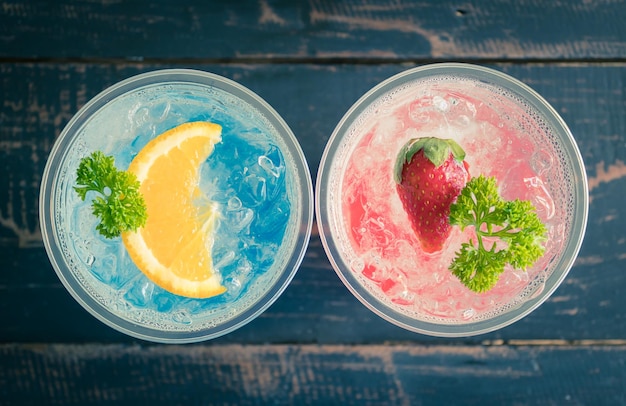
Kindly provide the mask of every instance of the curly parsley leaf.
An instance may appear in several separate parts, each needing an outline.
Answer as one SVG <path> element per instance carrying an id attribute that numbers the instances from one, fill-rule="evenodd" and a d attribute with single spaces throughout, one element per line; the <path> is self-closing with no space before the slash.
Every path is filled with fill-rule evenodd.
<path id="1" fill-rule="evenodd" d="M 139 190 L 140 184 L 135 175 L 131 172 L 118 170 L 115 166 L 113 157 L 104 155 L 101 151 L 97 151 L 82 159 L 77 170 L 77 184 L 74 188 L 82 200 L 86 199 L 88 192 L 92 191 L 98 194 L 92 201 L 92 213 L 100 219 L 100 223 L 95 227 L 105 238 L 114 238 L 126 231 L 133 231 L 144 225 L 147 217 L 145 201 Z"/>
<path id="2" fill-rule="evenodd" d="M 484 292 L 492 288 L 497 282 L 507 263 L 516 268 L 524 270 L 536 262 L 543 254 L 545 249 L 542 245 L 546 238 L 546 228 L 539 218 L 531 202 L 522 200 L 504 201 L 499 194 L 495 178 L 480 175 L 467 183 L 450 210 L 450 224 L 460 226 L 462 230 L 469 226 L 473 226 L 476 233 L 476 241 L 471 240 L 463 244 L 449 267 L 453 274 L 459 278 L 462 283 L 475 292 Z"/>

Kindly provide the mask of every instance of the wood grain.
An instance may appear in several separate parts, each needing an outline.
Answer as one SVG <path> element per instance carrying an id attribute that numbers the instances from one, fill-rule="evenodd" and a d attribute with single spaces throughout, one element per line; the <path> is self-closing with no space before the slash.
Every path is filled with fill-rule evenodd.
<path id="1" fill-rule="evenodd" d="M 626 294 L 626 218 L 623 201 L 626 188 L 626 2 L 622 0 L 486 0 L 482 1 L 294 0 L 197 1 L 145 0 L 0 0 L 0 405 L 168 404 L 203 405 L 353 405 L 626 405 Z M 497 332 L 466 339 L 438 339 L 410 333 L 384 321 L 360 304 L 344 287 L 327 260 L 316 229 L 299 272 L 281 297 L 263 315 L 231 334 L 203 344 L 182 346 L 151 345 L 125 336 L 94 319 L 66 292 L 53 271 L 43 248 L 38 220 L 39 187 L 45 162 L 55 140 L 75 112 L 102 89 L 137 73 L 168 67 L 186 67 L 210 71 L 238 81 L 266 99 L 285 119 L 299 139 L 314 177 L 325 145 L 344 112 L 367 90 L 389 76 L 416 65 L 449 60 L 473 62 L 493 67 L 521 79 L 543 95 L 568 122 L 583 156 L 589 180 L 591 206 L 586 238 L 573 270 L 549 300 L 526 318 Z"/>
<path id="2" fill-rule="evenodd" d="M 0 10 L 0 58 L 47 59 L 112 59 L 141 61 L 169 59 L 200 60 L 361 60 L 381 61 L 450 59 L 545 60 L 587 59 L 622 60 L 626 54 L 626 32 L 623 28 L 626 12 L 623 1 L 560 0 L 547 2 L 539 0 L 491 0 L 478 2 L 430 1 L 340 0 L 280 1 L 272 0 L 221 2 L 151 0 L 123 1 L 62 1 L 31 0 L 26 2 L 4 1 Z"/>
<path id="3" fill-rule="evenodd" d="M 4 405 L 31 405 L 54 404 L 62 398 L 64 405 L 113 404 L 310 405 L 428 405 L 455 404 L 479 405 L 490 404 L 539 405 L 569 404 L 620 405 L 626 401 L 626 390 L 622 384 L 626 379 L 625 346 L 585 346 L 400 346 L 374 345 L 363 347 L 335 345 L 261 345 L 257 346 L 225 345 L 195 346 L 83 345 L 0 345 L 3 367 L 0 371 L 0 393 Z M 561 384 L 555 385 L 555 376 Z"/>
<path id="4" fill-rule="evenodd" d="M 9 176 L 0 177 L 0 277 L 0 324 L 0 341 L 39 341 L 45 332 L 53 341 L 129 341 L 122 336 L 95 321 L 71 299 L 61 286 L 45 255 L 38 230 L 38 190 L 45 160 L 54 140 L 75 111 L 98 92 L 117 81 L 141 72 L 175 65 L 95 64 L 0 64 L 5 98 L 0 110 L 0 169 Z M 580 256 L 567 279 L 550 300 L 526 319 L 488 337 L 506 339 L 606 339 L 626 336 L 625 299 L 620 287 L 626 283 L 624 247 L 626 223 L 618 197 L 625 189 L 626 144 L 622 141 L 626 130 L 624 83 L 624 64 L 536 64 L 520 65 L 500 64 L 495 67 L 526 82 L 547 98 L 568 122 L 582 152 L 591 186 L 590 222 Z M 281 299 L 256 321 L 226 339 L 244 343 L 279 342 L 334 343 L 374 343 L 384 341 L 431 341 L 426 337 L 406 332 L 381 320 L 355 300 L 342 285 L 330 265 L 315 232 L 300 271 Z M 285 119 L 300 140 L 314 178 L 324 147 L 335 125 L 351 104 L 374 84 L 408 67 L 404 65 L 372 65 L 252 64 L 237 66 L 221 64 L 188 66 L 214 72 L 239 81 L 266 99 Z"/>

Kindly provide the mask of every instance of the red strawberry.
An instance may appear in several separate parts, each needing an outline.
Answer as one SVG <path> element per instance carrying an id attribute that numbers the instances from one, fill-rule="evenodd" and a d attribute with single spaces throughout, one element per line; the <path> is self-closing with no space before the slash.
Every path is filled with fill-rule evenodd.
<path id="1" fill-rule="evenodd" d="M 413 139 L 406 143 L 400 151 L 396 160 L 394 174 L 400 199 L 424 251 L 431 253 L 441 250 L 451 231 L 451 226 L 449 222 L 450 205 L 454 202 L 469 179 L 468 166 L 464 160 L 465 154 L 464 150 L 453 140 L 428 137 Z"/>

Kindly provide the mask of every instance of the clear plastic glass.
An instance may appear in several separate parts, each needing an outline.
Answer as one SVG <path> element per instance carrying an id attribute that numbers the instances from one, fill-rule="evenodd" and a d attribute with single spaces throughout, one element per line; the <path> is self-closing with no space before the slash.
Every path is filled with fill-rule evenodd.
<path id="1" fill-rule="evenodd" d="M 573 264 L 583 240 L 588 214 L 588 186 L 582 158 L 570 130 L 554 109 L 538 94 L 520 81 L 493 69 L 468 64 L 444 63 L 414 68 L 393 76 L 371 89 L 352 106 L 335 128 L 322 157 L 316 185 L 316 213 L 321 240 L 334 269 L 348 289 L 367 307 L 386 320 L 408 330 L 433 336 L 456 337 L 477 335 L 504 327 L 526 316 L 548 298 L 564 279 Z M 548 229 L 545 255 L 526 271 L 506 268 L 495 288 L 484 294 L 470 292 L 447 269 L 466 234 L 456 228 L 442 251 L 435 254 L 422 253 L 395 190 L 392 170 L 398 150 L 409 138 L 432 136 L 456 139 L 466 151 L 470 175 L 495 176 L 505 198 L 526 198 L 532 201 Z"/>
<path id="2" fill-rule="evenodd" d="M 52 265 L 67 290 L 87 311 L 106 324 L 133 337 L 162 343 L 186 343 L 211 339 L 230 332 L 251 321 L 269 307 L 282 293 L 294 276 L 304 256 L 310 236 L 313 218 L 313 200 L 312 183 L 306 160 L 294 134 L 276 111 L 256 94 L 235 82 L 212 73 L 183 69 L 168 69 L 137 75 L 112 86 L 92 99 L 71 119 L 54 144 L 43 175 L 40 197 L 40 216 L 43 241 Z M 212 251 L 214 266 L 220 273 L 227 292 L 214 298 L 194 299 L 173 295 L 149 281 L 129 258 L 120 239 L 105 239 L 94 230 L 98 220 L 91 213 L 88 200 L 82 203 L 72 188 L 76 179 L 76 171 L 79 160 L 97 149 L 114 156 L 117 168 L 125 169 L 142 146 L 162 132 L 188 121 L 211 121 L 223 126 L 222 140 L 200 169 L 200 189 L 219 206 L 220 218 Z"/>

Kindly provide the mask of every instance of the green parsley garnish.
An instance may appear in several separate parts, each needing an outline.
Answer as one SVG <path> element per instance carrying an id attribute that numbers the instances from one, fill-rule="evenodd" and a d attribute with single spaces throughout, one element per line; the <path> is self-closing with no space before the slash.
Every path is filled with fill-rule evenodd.
<path id="1" fill-rule="evenodd" d="M 468 288 L 476 292 L 484 292 L 492 288 L 497 282 L 507 263 L 518 269 L 524 270 L 536 262 L 543 254 L 545 249 L 542 244 L 546 239 L 546 228 L 539 218 L 531 202 L 523 200 L 505 201 L 499 195 L 495 178 L 481 175 L 468 182 L 450 209 L 450 224 L 461 226 L 462 230 L 471 225 L 476 230 L 477 241 L 464 242 L 449 268 Z"/>
<path id="2" fill-rule="evenodd" d="M 73 188 L 84 202 L 88 191 L 93 191 L 99 194 L 92 200 L 92 213 L 99 218 L 100 222 L 96 228 L 105 238 L 114 238 L 126 231 L 133 231 L 144 225 L 147 217 L 145 201 L 139 191 L 140 183 L 132 172 L 118 170 L 115 166 L 113 157 L 104 155 L 101 151 L 97 151 L 82 159 L 77 170 L 77 186 Z"/>

